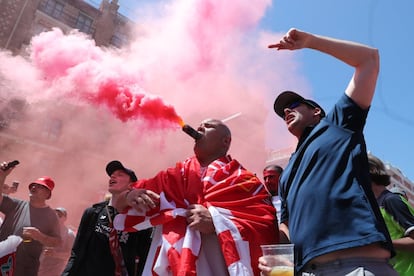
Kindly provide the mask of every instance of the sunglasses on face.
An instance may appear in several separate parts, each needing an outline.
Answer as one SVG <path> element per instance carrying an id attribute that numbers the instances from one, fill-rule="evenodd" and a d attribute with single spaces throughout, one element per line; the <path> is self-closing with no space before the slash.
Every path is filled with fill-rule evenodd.
<path id="1" fill-rule="evenodd" d="M 291 109 L 291 110 L 301 105 L 303 102 L 299 101 L 295 101 L 297 102 L 294 102 L 286 106 L 285 108 Z M 285 118 L 285 115 L 283 115 L 283 118 Z"/>
<path id="2" fill-rule="evenodd" d="M 291 109 L 293 109 L 301 105 L 302 103 L 301 101 L 297 101 L 295 102 L 294 102 L 288 105 L 286 108 Z"/>

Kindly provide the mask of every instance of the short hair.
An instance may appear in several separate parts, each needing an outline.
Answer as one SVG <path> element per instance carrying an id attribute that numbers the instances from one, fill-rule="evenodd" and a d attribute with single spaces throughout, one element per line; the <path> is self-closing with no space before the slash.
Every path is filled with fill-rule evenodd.
<path id="1" fill-rule="evenodd" d="M 281 166 L 273 164 L 269 164 L 271 165 L 267 165 L 263 170 L 264 171 L 272 170 L 281 173 L 283 172 L 283 168 Z"/>
<path id="2" fill-rule="evenodd" d="M 369 172 L 372 181 L 379 185 L 381 185 L 386 186 L 390 184 L 390 176 L 387 172 L 385 166 L 381 160 L 377 157 L 372 155 L 373 154 L 368 154 Z"/>

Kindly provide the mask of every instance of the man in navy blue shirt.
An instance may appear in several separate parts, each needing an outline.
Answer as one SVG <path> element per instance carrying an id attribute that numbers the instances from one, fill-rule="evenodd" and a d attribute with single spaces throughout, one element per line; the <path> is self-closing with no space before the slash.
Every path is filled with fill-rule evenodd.
<path id="1" fill-rule="evenodd" d="M 332 56 L 355 68 L 354 73 L 344 93 L 330 112 L 326 113 L 320 105 L 291 91 L 282 92 L 275 101 L 274 107 L 276 114 L 283 118 L 289 131 L 298 139 L 298 144 L 281 176 L 279 187 L 279 193 L 282 203 L 280 228 L 282 236 L 295 245 L 295 268 L 299 275 L 397 275 L 387 261 L 394 253 L 389 235 L 374 196 L 370 188 L 370 181 L 366 148 L 363 131 L 370 105 L 373 97 L 379 69 L 379 57 L 378 50 L 361 44 L 315 35 L 292 28 L 278 43 L 268 46 L 280 50 L 295 50 L 304 48 L 313 49 Z M 259 258 L 259 267 L 265 275 L 271 271 L 264 259 Z"/>

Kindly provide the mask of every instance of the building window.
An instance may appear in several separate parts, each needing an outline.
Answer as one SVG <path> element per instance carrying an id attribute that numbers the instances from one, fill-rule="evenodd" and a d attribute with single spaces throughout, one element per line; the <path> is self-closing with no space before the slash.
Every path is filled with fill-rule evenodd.
<path id="1" fill-rule="evenodd" d="M 92 28 L 92 24 L 93 20 L 89 17 L 86 15 L 82 13 L 80 13 L 77 19 L 76 24 L 76 28 L 85 33 L 90 34 Z"/>
<path id="2" fill-rule="evenodd" d="M 47 0 L 47 2 L 43 5 L 45 5 L 44 8 L 45 13 L 55 18 L 60 18 L 62 14 L 64 6 L 63 4 L 55 0 Z"/>

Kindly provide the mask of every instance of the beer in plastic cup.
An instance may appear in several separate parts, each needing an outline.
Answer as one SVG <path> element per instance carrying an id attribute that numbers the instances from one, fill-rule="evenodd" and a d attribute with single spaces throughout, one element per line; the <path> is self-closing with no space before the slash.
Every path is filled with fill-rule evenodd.
<path id="1" fill-rule="evenodd" d="M 273 244 L 271 245 L 261 245 L 263 256 L 268 264 L 268 266 L 272 267 L 272 271 L 270 273 L 271 276 L 294 276 L 294 244 Z"/>

